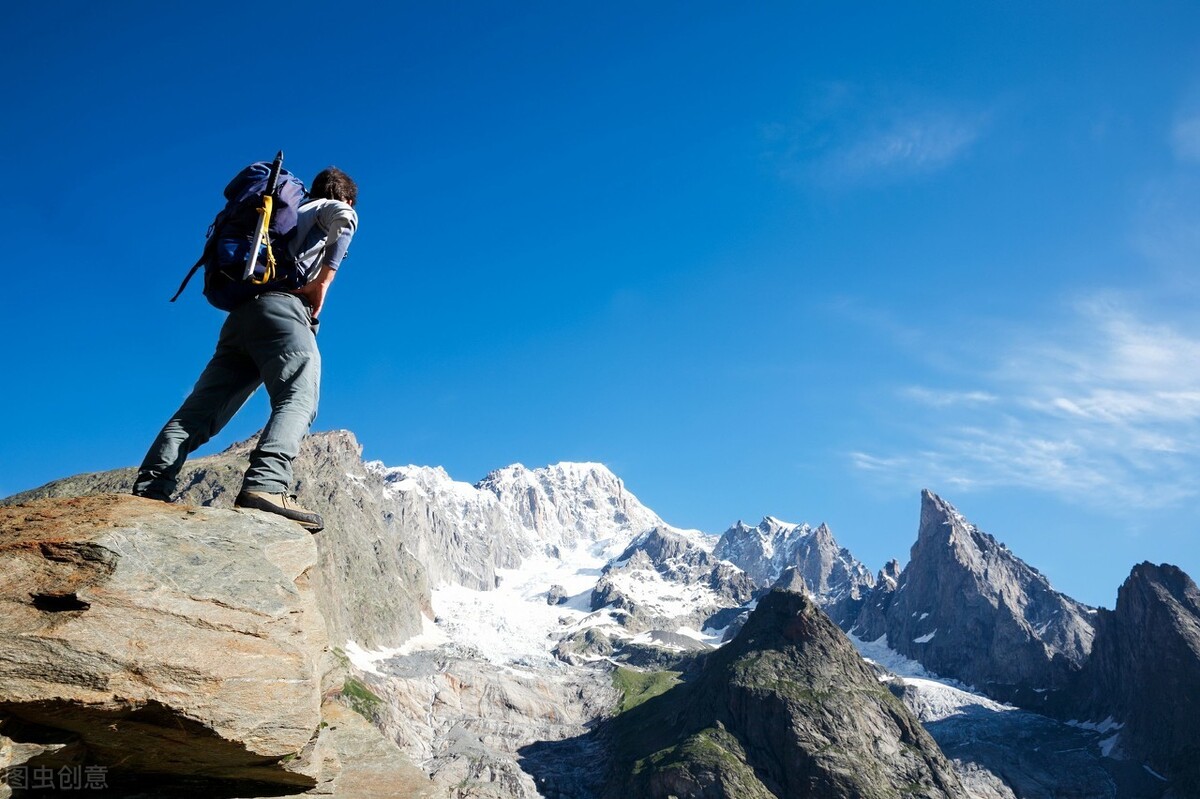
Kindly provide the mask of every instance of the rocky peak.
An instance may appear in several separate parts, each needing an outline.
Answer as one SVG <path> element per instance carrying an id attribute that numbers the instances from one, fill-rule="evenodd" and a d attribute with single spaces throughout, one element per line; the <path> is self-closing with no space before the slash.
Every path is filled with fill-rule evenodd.
<path id="1" fill-rule="evenodd" d="M 674 562 L 689 565 L 710 566 L 715 560 L 696 535 L 688 535 L 680 531 L 662 526 L 656 526 L 636 536 L 617 559 L 618 563 L 628 559 L 638 552 L 644 553 L 651 562 L 658 565 L 668 565 Z"/>
<path id="2" fill-rule="evenodd" d="M 1200 588 L 1177 566 L 1145 562 L 1134 567 L 1129 577 L 1119 590 L 1115 609 L 1099 611 L 1093 655 L 1081 675 L 1082 713 L 1096 722 L 1110 718 L 1124 725 L 1119 734 L 1119 746 L 1126 754 L 1143 759 L 1154 769 L 1175 779 L 1178 796 L 1200 795 Z"/>
<path id="3" fill-rule="evenodd" d="M 851 598 L 857 598 L 875 582 L 869 571 L 845 549 L 838 546 L 829 527 L 823 523 L 814 529 L 807 524 L 790 524 L 768 515 L 753 529 L 739 521 L 722 535 L 713 554 L 742 568 L 760 588 L 766 588 L 778 582 L 787 569 L 794 568 L 802 576 L 807 590 L 826 606 Z"/>
<path id="4" fill-rule="evenodd" d="M 889 646 L 940 674 L 968 682 L 995 697 L 1042 709 L 1068 684 L 1091 652 L 1093 632 L 1091 609 L 1054 590 L 1047 579 L 991 536 L 972 525 L 948 502 L 929 491 L 923 491 L 919 534 L 894 592 L 882 588 L 865 605 L 863 614 L 876 614 L 873 620 L 861 618 L 857 627 L 868 636 L 885 630 Z"/>
<path id="5" fill-rule="evenodd" d="M 896 586 L 903 568 L 897 559 L 893 559 L 888 561 L 878 574 L 877 579 L 877 584 L 882 585 L 890 585 L 893 590 Z"/>
<path id="6" fill-rule="evenodd" d="M 870 796 L 964 797 L 965 793 L 944 755 L 904 705 L 883 686 L 834 623 L 806 595 L 772 590 L 761 600 L 737 638 L 707 658 L 699 677 L 617 718 L 604 732 L 617 742 L 616 775 L 606 796 L 699 796 L 729 798 L 817 795 L 831 799 Z"/>

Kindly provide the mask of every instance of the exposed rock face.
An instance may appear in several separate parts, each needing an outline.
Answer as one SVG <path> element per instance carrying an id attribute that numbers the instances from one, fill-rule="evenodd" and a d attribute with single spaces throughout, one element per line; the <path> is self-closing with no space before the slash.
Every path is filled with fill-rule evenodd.
<path id="1" fill-rule="evenodd" d="M 835 624 L 806 595 L 774 590 L 763 598 L 736 640 L 709 656 L 699 677 L 620 715 L 608 726 L 616 754 L 616 775 L 604 791 L 606 797 L 824 797 L 965 797 L 965 793 L 945 757 L 909 711 L 879 681 Z"/>
<path id="2" fill-rule="evenodd" d="M 789 524 L 768 516 L 756 527 L 751 527 L 739 521 L 722 535 L 713 552 L 716 557 L 730 561 L 744 570 L 760 589 L 772 586 L 790 569 L 801 579 L 806 590 L 828 611 L 836 605 L 840 610 L 834 616 L 853 614 L 874 582 L 869 570 L 836 542 L 828 526 L 822 524 L 814 529 L 805 524 Z"/>
<path id="3" fill-rule="evenodd" d="M 121 495 L 102 495 L 63 501 L 46 500 L 0 509 L 0 711 L 35 726 L 75 734 L 89 761 L 115 765 L 122 770 L 280 783 L 309 787 L 316 784 L 320 764 L 316 736 L 321 719 L 321 662 L 327 643 L 325 626 L 308 581 L 318 553 L 311 536 L 297 525 L 266 514 L 177 507 Z"/>
<path id="4" fill-rule="evenodd" d="M 1147 562 L 1136 566 L 1119 591 L 1114 611 L 1101 610 L 1092 658 L 1085 668 L 1081 679 L 1084 712 L 1097 721 L 1110 717 L 1123 724 L 1118 737 L 1120 748 L 1130 755 L 1144 760 L 1157 771 L 1174 778 L 1173 785 L 1179 796 L 1200 795 L 1200 588 L 1178 567 L 1165 564 L 1156 566 Z"/>
<path id="5" fill-rule="evenodd" d="M 455 481 L 441 468 L 412 466 L 388 468 L 372 463 L 370 469 L 380 475 L 386 487 L 386 513 L 398 529 L 405 531 L 405 537 L 415 556 L 424 565 L 432 586 L 448 583 L 457 584 L 477 590 L 490 590 L 497 582 L 496 569 L 515 567 L 532 548 L 531 543 L 518 533 L 494 495 L 463 482 Z"/>
<path id="6" fill-rule="evenodd" d="M 423 566 L 413 557 L 414 538 L 422 531 L 397 524 L 389 509 L 382 475 L 366 468 L 361 459 L 361 447 L 350 432 L 339 431 L 308 436 L 295 463 L 296 489 L 303 503 L 323 515 L 327 528 L 316 537 L 319 564 L 313 579 L 318 582 L 317 596 L 331 636 L 338 642 L 351 639 L 369 648 L 395 645 L 421 630 L 421 615 L 432 616 L 428 584 Z M 181 475 L 178 502 L 201 506 L 232 507 L 253 441 L 236 444 L 220 454 L 190 460 Z M 129 492 L 136 470 L 122 469 L 64 479 L 4 500 L 10 504 L 40 497 L 67 497 L 106 492 Z"/>
<path id="7" fill-rule="evenodd" d="M 864 597 L 858 613 L 853 619 L 840 620 L 838 625 L 864 640 L 873 641 L 886 636 L 888 627 L 888 612 L 897 589 L 902 570 L 898 561 L 894 559 L 887 563 L 877 576 L 875 585 Z"/>
<path id="8" fill-rule="evenodd" d="M 594 611 L 608 606 L 623 612 L 623 625 L 632 632 L 658 629 L 673 632 L 683 625 L 699 631 L 719 611 L 741 605 L 752 597 L 754 585 L 743 571 L 710 555 L 697 536 L 663 527 L 656 527 L 635 538 L 617 559 L 604 568 L 603 574 L 592 593 L 591 606 Z"/>
<path id="9" fill-rule="evenodd" d="M 427 652 L 388 660 L 384 675 L 369 678 L 372 686 L 386 701 L 384 726 L 415 760 L 421 761 L 437 783 L 459 792 L 451 795 L 501 799 L 536 799 L 541 796 L 537 785 L 518 763 L 517 750 L 536 741 L 555 741 L 583 734 L 589 722 L 605 713 L 618 700 L 608 672 L 598 667 L 571 669 L 561 665 L 550 672 L 524 672 L 438 653 Z"/>
<path id="10" fill-rule="evenodd" d="M 917 541 L 893 591 L 884 584 L 867 599 L 854 633 L 869 641 L 882 631 L 893 649 L 920 662 L 934 672 L 971 683 L 991 696 L 1037 710 L 1054 705 L 1075 677 L 1090 652 L 1094 633 L 1091 609 L 1054 590 L 1044 576 L 1018 558 L 1000 543 L 965 520 L 950 504 L 927 491 L 922 494 L 921 524 Z"/>

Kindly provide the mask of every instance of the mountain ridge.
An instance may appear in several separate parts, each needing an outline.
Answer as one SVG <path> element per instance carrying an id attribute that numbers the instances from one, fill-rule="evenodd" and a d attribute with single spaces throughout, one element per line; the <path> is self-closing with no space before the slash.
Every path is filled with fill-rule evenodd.
<path id="1" fill-rule="evenodd" d="M 424 719 L 386 721 L 397 737 L 418 729 L 439 737 L 412 749 L 441 780 L 482 780 L 479 796 L 537 796 L 515 757 L 534 729 L 558 736 L 583 723 L 602 700 L 580 700 L 581 692 L 602 696 L 594 675 L 579 683 L 559 678 L 621 662 L 652 668 L 685 668 L 721 642 L 722 627 L 730 641 L 774 583 L 782 582 L 815 598 L 838 625 L 871 642 L 882 639 L 943 677 L 953 677 L 1039 712 L 1090 723 L 1124 717 L 1118 750 L 1186 779 L 1176 751 L 1131 716 L 1133 699 L 1116 697 L 1114 674 L 1136 674 L 1125 686 L 1132 697 L 1153 683 L 1152 664 L 1127 660 L 1129 636 L 1118 634 L 1130 613 L 1091 609 L 1054 590 L 1042 575 L 932 492 L 923 491 L 921 521 L 908 565 L 892 561 L 873 575 L 836 541 L 828 525 L 791 524 L 769 515 L 756 527 L 735 522 L 722 538 L 671 527 L 638 500 L 606 466 L 565 462 L 532 470 L 517 463 L 491 472 L 475 484 L 456 481 L 441 467 L 391 466 L 361 460 L 361 447 L 349 432 L 310 435 L 297 462 L 298 489 L 306 501 L 337 523 L 317 540 L 321 601 L 335 639 L 344 641 L 379 695 L 415 698 L 404 706 L 416 713 L 439 659 L 472 681 L 438 683 L 443 696 L 464 692 L 456 713 L 480 704 L 464 693 L 499 685 L 510 698 L 465 727 L 490 731 L 482 748 L 463 747 L 448 705 Z M 240 442 L 224 452 L 192 461 L 181 482 L 188 502 L 219 506 L 230 504 L 250 442 Z M 935 729 L 955 746 L 955 764 L 965 774 L 988 774 L 989 791 L 1047 779 L 1044 771 L 1021 781 L 1019 737 L 991 735 L 991 745 L 1011 753 L 985 767 L 967 737 L 940 719 Z M 1165 621 L 1154 634 L 1192 658 L 1188 622 L 1196 612 L 1185 588 L 1134 592 Z M 66 478 L 6 500 L 129 489 L 132 469 Z M 579 711 L 568 726 L 497 721 L 506 714 L 546 707 L 531 699 L 538 690 Z M 688 610 L 682 598 L 699 590 L 714 592 L 710 608 Z M 1115 655 L 1090 668 L 1095 639 Z M 915 708 L 929 699 L 916 684 L 903 693 Z M 1039 735 L 1050 741 L 1063 729 L 1047 718 Z M 1181 691 L 1196 684 L 1191 671 L 1175 673 Z M 542 676 L 523 682 L 504 675 L 514 668 Z M 716 557 L 723 541 L 742 565 Z M 777 579 L 766 586 L 750 579 L 751 572 Z M 657 598 L 644 593 L 652 583 L 661 586 Z M 992 725 L 983 712 L 974 723 Z"/>

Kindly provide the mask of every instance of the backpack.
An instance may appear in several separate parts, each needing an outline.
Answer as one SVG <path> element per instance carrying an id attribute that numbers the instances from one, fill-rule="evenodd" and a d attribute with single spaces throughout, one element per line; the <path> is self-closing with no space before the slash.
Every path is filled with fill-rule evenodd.
<path id="1" fill-rule="evenodd" d="M 279 165 L 282 160 L 282 152 L 274 163 L 257 161 L 241 170 L 224 189 L 226 204 L 209 227 L 202 255 L 188 273 L 171 302 L 178 298 L 198 268 L 204 266 L 204 295 L 213 306 L 228 312 L 266 291 L 298 289 L 304 282 L 290 254 L 290 244 L 296 229 L 298 208 L 308 195 L 304 183 Z M 247 275 L 247 265 L 253 244 L 261 225 L 261 212 L 268 207 L 269 226 L 251 273 Z M 264 202 L 273 168 L 279 171 L 269 207 Z"/>

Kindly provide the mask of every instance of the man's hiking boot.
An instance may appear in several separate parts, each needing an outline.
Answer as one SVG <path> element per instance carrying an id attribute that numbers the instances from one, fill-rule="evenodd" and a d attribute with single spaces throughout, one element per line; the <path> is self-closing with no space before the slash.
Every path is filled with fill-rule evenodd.
<path id="1" fill-rule="evenodd" d="M 235 501 L 235 507 L 259 510 L 275 514 L 294 521 L 313 533 L 320 532 L 324 526 L 322 517 L 318 514 L 299 506 L 294 495 L 276 494 L 244 489 L 240 492 Z"/>

